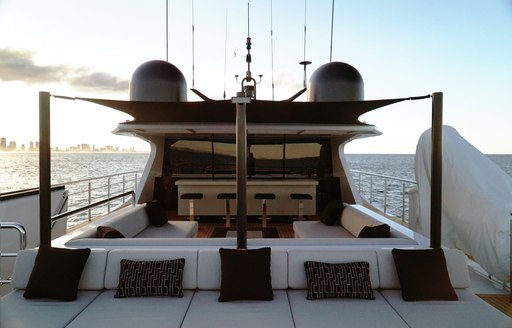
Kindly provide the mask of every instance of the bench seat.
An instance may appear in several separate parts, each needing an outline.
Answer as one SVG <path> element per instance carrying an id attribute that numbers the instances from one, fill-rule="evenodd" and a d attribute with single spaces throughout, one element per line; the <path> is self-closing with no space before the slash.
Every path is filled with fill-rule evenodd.
<path id="1" fill-rule="evenodd" d="M 270 301 L 259 301 L 243 300 L 218 303 L 219 291 L 198 290 L 195 294 L 182 326 L 184 328 L 218 327 L 229 328 L 255 328 L 259 327 L 272 328 L 279 328 L 294 327 L 294 323 L 290 309 L 287 294 L 285 290 L 274 290 L 274 300 Z"/>

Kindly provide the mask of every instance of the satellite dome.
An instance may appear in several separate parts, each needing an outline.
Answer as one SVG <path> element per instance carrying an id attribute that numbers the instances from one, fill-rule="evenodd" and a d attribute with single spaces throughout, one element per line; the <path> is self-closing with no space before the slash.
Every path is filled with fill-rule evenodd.
<path id="1" fill-rule="evenodd" d="M 184 76 L 178 68 L 169 62 L 161 60 L 153 60 L 142 64 L 134 71 L 130 84 L 130 100 L 137 101 L 155 101 L 159 102 L 174 101 L 187 101 L 187 84 Z"/>
<path id="2" fill-rule="evenodd" d="M 352 66 L 346 63 L 340 62 L 330 62 L 319 67 L 312 75 L 309 81 L 308 86 L 307 101 L 353 101 L 364 100 L 364 83 L 361 74 Z"/>

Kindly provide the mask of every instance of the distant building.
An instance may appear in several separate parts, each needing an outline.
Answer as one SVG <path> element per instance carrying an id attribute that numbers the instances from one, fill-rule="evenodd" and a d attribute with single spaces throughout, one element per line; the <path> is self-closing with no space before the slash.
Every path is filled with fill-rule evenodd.
<path id="1" fill-rule="evenodd" d="M 11 150 L 9 151 L 15 150 L 17 149 L 17 145 L 15 141 L 9 141 L 9 143 L 6 149 L 7 150 Z"/>
<path id="2" fill-rule="evenodd" d="M 6 149 L 6 138 L 0 138 L 0 151 L 5 151 Z"/>

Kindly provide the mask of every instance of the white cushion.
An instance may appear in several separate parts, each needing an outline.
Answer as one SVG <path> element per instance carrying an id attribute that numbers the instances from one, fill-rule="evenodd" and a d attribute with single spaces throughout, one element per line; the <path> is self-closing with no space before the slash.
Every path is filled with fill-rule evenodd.
<path id="1" fill-rule="evenodd" d="M 202 290 L 220 290 L 221 282 L 221 263 L 219 251 L 218 249 L 200 249 L 198 255 L 198 288 Z M 288 287 L 287 266 L 287 253 L 285 249 L 271 249 L 271 267 L 272 289 L 285 289 Z"/>
<path id="2" fill-rule="evenodd" d="M 43 328 L 47 328 L 64 327 L 94 300 L 100 293 L 100 291 L 78 291 L 77 298 L 75 301 L 67 302 L 48 299 L 34 299 L 28 300 L 23 297 L 24 290 L 15 290 L 1 298 L 0 325 L 3 328 L 28 328 L 32 327 Z"/>
<path id="3" fill-rule="evenodd" d="M 296 238 L 336 238 L 353 238 L 354 236 L 347 230 L 340 225 L 336 225 L 330 226 L 326 225 L 320 221 L 296 221 L 293 223 L 293 227 L 294 233 Z"/>
<path id="4" fill-rule="evenodd" d="M 287 292 L 296 327 L 320 327 L 324 328 L 353 327 L 389 327 L 391 328 L 408 327 L 402 319 L 378 292 L 374 291 L 375 300 L 343 298 L 329 299 L 323 299 L 311 301 L 306 299 L 307 294 L 307 290 L 288 290 Z"/>
<path id="5" fill-rule="evenodd" d="M 172 221 L 167 223 L 160 227 L 157 227 L 150 225 L 143 230 L 134 237 L 138 238 L 188 238 L 192 237 L 197 233 L 198 229 L 198 223 L 195 221 Z"/>
<path id="6" fill-rule="evenodd" d="M 309 261 L 314 261 L 330 263 L 345 263 L 363 261 L 369 262 L 370 270 L 370 278 L 373 290 L 380 287 L 376 252 L 372 250 L 343 250 L 326 248 L 313 250 L 309 249 L 292 249 L 288 250 L 288 283 L 290 288 L 297 289 L 307 289 L 307 283 L 304 265 L 304 262 Z"/>
<path id="7" fill-rule="evenodd" d="M 341 217 L 341 225 L 347 230 L 355 237 L 357 237 L 362 229 L 366 226 L 370 226 L 379 225 L 383 223 L 358 209 L 356 205 L 345 205 Z"/>
<path id="8" fill-rule="evenodd" d="M 120 269 L 120 260 L 125 259 L 139 261 L 172 260 L 179 258 L 185 258 L 185 263 L 183 275 L 183 289 L 195 289 L 197 286 L 197 249 L 149 249 L 145 250 L 125 249 L 119 249 L 117 250 L 111 250 L 108 255 L 105 276 L 105 289 L 117 289 L 119 281 Z"/>
<path id="9" fill-rule="evenodd" d="M 295 327 L 290 309 L 286 291 L 280 290 L 274 290 L 274 300 L 270 301 L 242 300 L 218 303 L 219 291 L 211 291 L 199 290 L 195 294 L 182 325 L 183 328 L 219 327 L 226 328 L 259 328 L 263 327 L 268 328 L 278 328 Z"/>
<path id="10" fill-rule="evenodd" d="M 512 319 L 486 303 L 475 295 L 468 291 L 458 289 L 456 293 L 459 299 L 458 301 L 421 301 L 409 302 L 402 300 L 401 290 L 381 290 L 381 293 L 389 303 L 407 323 L 411 327 L 425 328 L 438 327 L 445 327 L 450 328 L 459 327 L 463 328 L 468 327 L 512 327 Z"/>
<path id="11" fill-rule="evenodd" d="M 84 267 L 78 287 L 79 290 L 102 290 L 104 287 L 104 275 L 106 263 L 107 253 L 105 250 L 93 249 Z M 25 289 L 29 280 L 35 261 L 38 250 L 36 249 L 29 249 L 18 252 L 13 273 L 12 286 L 15 289 Z"/>
<path id="12" fill-rule="evenodd" d="M 170 297 L 134 297 L 114 299 L 115 290 L 107 290 L 100 295 L 75 319 L 67 327 L 77 328 L 81 327 L 85 328 L 98 327 L 120 327 L 127 328 L 131 327 L 135 328 L 146 327 L 174 327 L 179 328 L 186 313 L 194 292 L 189 290 L 184 291 L 184 298 Z"/>
<path id="13" fill-rule="evenodd" d="M 444 254 L 446 259 L 448 271 L 451 283 L 454 288 L 468 288 L 470 285 L 469 271 L 467 265 L 467 257 L 462 251 L 454 249 L 444 249 Z M 377 251 L 381 288 L 392 289 L 400 289 L 400 284 L 395 265 L 391 249 L 383 249 Z"/>

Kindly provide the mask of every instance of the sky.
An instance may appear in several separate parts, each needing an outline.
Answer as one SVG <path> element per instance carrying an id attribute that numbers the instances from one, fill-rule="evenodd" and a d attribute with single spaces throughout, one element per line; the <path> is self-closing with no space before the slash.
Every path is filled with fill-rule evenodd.
<path id="1" fill-rule="evenodd" d="M 305 59 L 312 62 L 307 71 L 308 78 L 319 67 L 331 60 L 346 62 L 358 69 L 364 79 L 365 99 L 397 98 L 444 92 L 444 124 L 452 126 L 484 154 L 512 154 L 512 0 L 441 0 L 421 1 L 399 0 L 335 0 L 331 51 L 331 18 L 332 0 L 299 1 L 283 0 L 250 0 L 249 28 L 246 0 L 168 0 L 168 37 L 166 37 L 166 1 L 108 0 L 0 0 L 0 137 L 26 144 L 38 140 L 38 91 L 46 91 L 58 95 L 128 100 L 130 76 L 140 64 L 153 59 L 169 60 L 183 72 L 189 88 L 194 87 L 213 99 L 231 98 L 240 88 L 233 75 L 245 75 L 245 43 L 248 32 L 252 39 L 252 74 L 264 76 L 257 88 L 258 99 L 286 99 L 303 87 L 303 68 L 298 63 Z M 64 148 L 82 143 L 100 146 L 111 145 L 148 150 L 150 146 L 136 138 L 112 135 L 111 131 L 120 123 L 130 119 L 128 115 L 103 107 L 82 102 L 52 99 L 52 147 Z M 405 102 L 379 109 L 361 116 L 361 120 L 377 126 L 384 135 L 353 141 L 346 148 L 347 153 L 414 153 L 419 136 L 431 126 L 431 100 Z M 199 101 L 195 94 L 189 93 L 188 101 Z"/>

